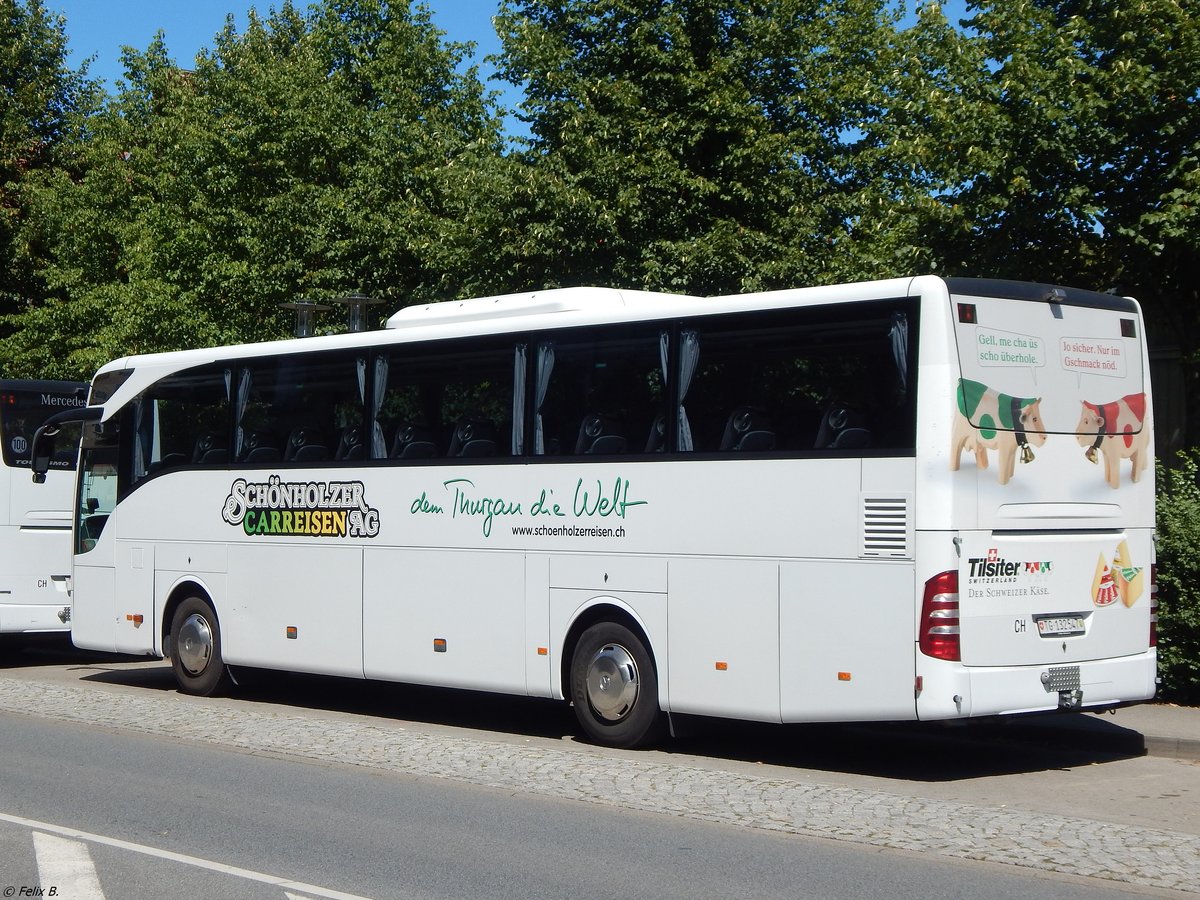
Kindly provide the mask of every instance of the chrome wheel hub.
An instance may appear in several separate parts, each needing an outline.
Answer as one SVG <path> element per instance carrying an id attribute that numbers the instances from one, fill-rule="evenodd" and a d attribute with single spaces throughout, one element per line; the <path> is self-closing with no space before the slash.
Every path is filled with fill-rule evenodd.
<path id="1" fill-rule="evenodd" d="M 600 649 L 592 659 L 587 670 L 586 689 L 589 703 L 599 717 L 612 722 L 620 721 L 630 712 L 638 696 L 640 679 L 636 663 L 628 650 L 618 644 L 608 644 Z"/>
<path id="2" fill-rule="evenodd" d="M 206 619 L 197 612 L 187 618 L 181 627 L 177 646 L 175 652 L 180 663 L 189 674 L 197 675 L 203 672 L 211 659 L 213 651 L 213 638 L 211 629 Z"/>

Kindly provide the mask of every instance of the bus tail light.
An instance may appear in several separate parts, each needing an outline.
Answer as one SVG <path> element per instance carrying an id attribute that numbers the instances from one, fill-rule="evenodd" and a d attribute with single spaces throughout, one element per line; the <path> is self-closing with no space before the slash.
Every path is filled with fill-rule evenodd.
<path id="1" fill-rule="evenodd" d="M 1151 565 L 1150 570 L 1150 614 L 1149 647 L 1154 648 L 1157 644 L 1158 603 L 1159 605 L 1157 578 L 1157 563 Z"/>
<path id="2" fill-rule="evenodd" d="M 925 585 L 919 635 L 919 649 L 925 656 L 950 661 L 961 660 L 958 579 L 958 571 L 946 571 L 928 580 Z"/>

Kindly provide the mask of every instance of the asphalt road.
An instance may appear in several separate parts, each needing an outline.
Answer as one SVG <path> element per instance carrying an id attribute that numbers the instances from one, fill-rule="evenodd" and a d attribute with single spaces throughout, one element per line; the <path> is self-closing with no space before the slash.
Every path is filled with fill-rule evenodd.
<path id="1" fill-rule="evenodd" d="M 35 835 L 54 835 L 44 825 L 59 825 L 130 846 L 62 836 L 87 847 L 104 898 L 183 896 L 219 898 L 314 896 L 317 890 L 380 898 L 679 897 L 894 898 L 1113 897 L 1130 895 L 1118 887 L 1029 873 L 1022 869 L 983 865 L 634 811 L 625 811 L 426 778 L 382 775 L 338 765 L 304 763 L 82 725 L 3 714 L 0 747 L 6 771 L 0 804 L 0 877 L 5 886 L 57 886 L 41 879 Z M 275 884 L 230 871 L 234 868 L 281 881 Z"/>
<path id="2" fill-rule="evenodd" d="M 905 728 L 720 726 L 650 753 L 608 751 L 575 742 L 570 711 L 559 704 L 330 679 L 285 677 L 254 678 L 233 697 L 202 700 L 178 695 L 165 665 L 35 649 L 7 660 L 0 682 L 0 753 L 5 762 L 0 791 L 0 887 L 37 887 L 42 858 L 84 850 L 93 861 L 102 896 L 287 896 L 452 897 L 481 896 L 1096 897 L 1167 888 L 1198 890 L 1188 858 L 1200 845 L 1200 765 L 1078 746 L 1038 746 L 986 731 Z"/>

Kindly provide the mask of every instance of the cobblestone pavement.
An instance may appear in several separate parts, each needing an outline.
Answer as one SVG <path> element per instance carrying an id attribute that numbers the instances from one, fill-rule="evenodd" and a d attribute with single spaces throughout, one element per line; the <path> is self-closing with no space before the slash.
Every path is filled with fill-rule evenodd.
<path id="1" fill-rule="evenodd" d="M 562 749 L 415 732 L 397 724 L 307 718 L 298 715 L 242 709 L 167 692 L 148 698 L 131 693 L 52 685 L 0 676 L 0 710 L 317 761 L 358 766 L 411 775 L 446 778 L 482 786 L 780 832 L 1013 865 L 1142 886 L 1200 893 L 1200 837 L 1185 833 L 931 799 L 671 764 L 585 747 Z"/>

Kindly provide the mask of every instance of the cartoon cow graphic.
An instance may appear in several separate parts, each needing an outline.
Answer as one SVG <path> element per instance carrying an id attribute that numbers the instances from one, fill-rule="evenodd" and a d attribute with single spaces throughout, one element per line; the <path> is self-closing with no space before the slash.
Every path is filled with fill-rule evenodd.
<path id="1" fill-rule="evenodd" d="M 1109 403 L 1097 404 L 1084 401 L 1076 432 L 1080 445 L 1087 448 L 1086 456 L 1089 461 L 1098 464 L 1097 451 L 1104 456 L 1104 478 L 1113 489 L 1120 487 L 1120 461 L 1128 458 L 1131 462 L 1131 480 L 1136 483 L 1149 462 L 1148 446 L 1152 429 L 1147 418 L 1146 395 L 1138 392 Z"/>
<path id="2" fill-rule="evenodd" d="M 1000 393 L 981 383 L 960 378 L 957 393 L 957 413 L 953 430 L 950 469 L 958 471 L 962 450 L 969 449 L 975 453 L 977 466 L 982 469 L 988 466 L 987 449 L 999 450 L 999 484 L 1006 485 L 1014 473 L 1017 450 L 1021 450 L 1022 462 L 1032 462 L 1033 454 L 1030 445 L 1042 447 L 1046 439 L 1040 416 L 1040 398 L 1019 398 Z"/>

